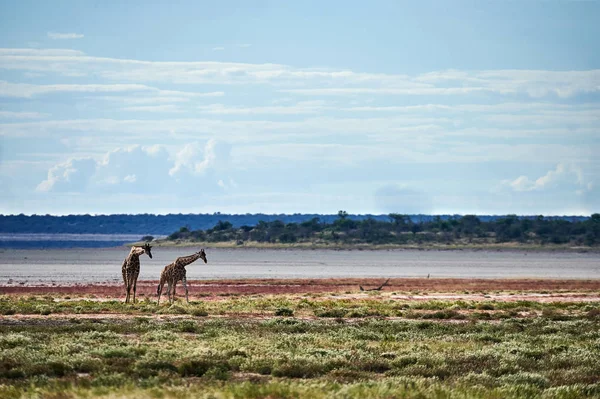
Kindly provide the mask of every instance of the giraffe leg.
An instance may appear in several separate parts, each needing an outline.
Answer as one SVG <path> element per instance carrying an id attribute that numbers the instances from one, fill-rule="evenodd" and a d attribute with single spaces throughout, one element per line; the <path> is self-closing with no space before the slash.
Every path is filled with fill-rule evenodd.
<path id="1" fill-rule="evenodd" d="M 186 277 L 184 276 L 182 280 L 183 281 L 183 285 L 185 289 L 186 300 L 187 304 L 189 304 L 188 293 L 188 291 Z"/>
<path id="2" fill-rule="evenodd" d="M 127 291 L 127 278 L 125 266 L 125 264 L 124 262 L 122 269 L 122 276 L 125 288 Z M 126 300 L 127 302 L 127 299 Z"/>
<path id="3" fill-rule="evenodd" d="M 171 301 L 171 293 L 172 285 L 170 281 L 169 281 L 167 289 L 167 291 L 169 303 L 169 304 L 173 303 Z"/>
<path id="4" fill-rule="evenodd" d="M 136 299 L 136 291 L 137 281 L 137 277 L 134 281 L 133 286 L 133 302 L 135 305 Z"/>
<path id="5" fill-rule="evenodd" d="M 131 286 L 128 280 L 126 283 L 126 296 L 125 303 L 129 303 L 130 299 L 130 292 Z"/>
<path id="6" fill-rule="evenodd" d="M 162 292 L 163 284 L 161 283 L 160 282 L 157 289 L 158 299 L 157 303 L 159 306 L 160 301 L 160 297 Z"/>
<path id="7" fill-rule="evenodd" d="M 135 280 L 135 276 L 131 275 L 129 277 L 128 288 L 128 292 L 127 296 L 129 304 L 130 303 L 132 303 L 132 297 L 131 292 L 134 285 Z M 135 301 L 134 299 L 133 302 Z M 134 296 L 133 298 L 135 298 Z"/>
<path id="8" fill-rule="evenodd" d="M 173 302 L 175 302 L 176 286 L 177 282 L 175 281 L 173 284 Z"/>

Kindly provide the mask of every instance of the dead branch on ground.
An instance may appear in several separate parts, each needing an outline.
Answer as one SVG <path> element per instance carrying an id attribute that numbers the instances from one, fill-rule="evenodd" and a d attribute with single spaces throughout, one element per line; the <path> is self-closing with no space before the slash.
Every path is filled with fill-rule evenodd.
<path id="1" fill-rule="evenodd" d="M 359 285 L 361 291 L 378 291 L 382 290 L 383 287 L 388 283 L 390 279 L 388 278 L 385 282 L 376 288 L 366 289 L 364 289 L 362 285 Z"/>

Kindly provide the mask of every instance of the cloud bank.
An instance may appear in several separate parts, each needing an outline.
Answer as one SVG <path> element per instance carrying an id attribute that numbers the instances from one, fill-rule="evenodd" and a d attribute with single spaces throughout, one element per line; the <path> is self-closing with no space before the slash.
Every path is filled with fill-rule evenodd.
<path id="1" fill-rule="evenodd" d="M 159 145 L 146 146 L 136 145 L 115 149 L 106 153 L 100 160 L 91 157 L 76 159 L 72 158 L 57 164 L 49 169 L 47 178 L 37 185 L 36 191 L 40 193 L 57 192 L 100 193 L 162 193 L 171 190 L 178 191 L 183 187 L 196 189 L 190 191 L 213 191 L 219 187 L 223 187 L 222 179 L 229 180 L 227 172 L 229 145 L 210 139 L 203 147 L 197 143 L 191 143 L 184 146 L 173 157 L 165 146 Z"/>

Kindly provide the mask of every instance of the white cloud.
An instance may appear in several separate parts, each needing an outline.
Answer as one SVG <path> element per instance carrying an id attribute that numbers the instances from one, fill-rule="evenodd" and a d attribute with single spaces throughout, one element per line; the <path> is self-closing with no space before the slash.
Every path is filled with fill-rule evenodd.
<path id="1" fill-rule="evenodd" d="M 533 180 L 523 175 L 513 180 L 507 180 L 503 181 L 503 185 L 510 187 L 513 191 L 538 191 L 554 189 L 560 187 L 572 187 L 578 191 L 585 190 L 589 190 L 592 185 L 585 181 L 582 169 L 577 165 L 570 163 L 558 163 L 555 169 L 548 171 L 545 175 Z"/>
<path id="2" fill-rule="evenodd" d="M 138 82 L 148 82 L 226 84 L 255 84 L 259 83 L 275 85 L 285 92 L 300 95 L 333 95 L 337 96 L 356 95 L 462 95 L 474 93 L 525 94 L 532 97 L 557 96 L 565 98 L 580 94 L 600 92 L 600 70 L 564 71 L 522 70 L 440 71 L 417 75 L 365 73 L 321 68 L 300 68 L 279 64 L 257 64 L 207 61 L 203 62 L 158 62 L 90 56 L 77 52 L 28 49 L 0 49 L 0 68 L 40 72 L 53 72 L 61 75 L 83 73 L 103 79 Z"/>
<path id="3" fill-rule="evenodd" d="M 31 59 L 35 60 L 37 56 L 38 57 L 59 57 L 82 56 L 86 54 L 81 51 L 70 49 L 47 49 L 25 48 L 0 48 L 0 57 L 14 57 L 23 56 L 34 57 Z M 8 60 L 11 58 L 7 58 L 3 60 Z"/>
<path id="4" fill-rule="evenodd" d="M 107 189 L 113 189 L 117 191 L 128 190 L 134 192 L 150 192 L 158 186 L 162 187 L 168 180 L 167 171 L 171 164 L 169 153 L 164 146 L 148 146 L 134 145 L 132 146 L 118 148 L 105 154 L 101 161 L 98 162 L 98 167 L 96 173 L 89 179 L 95 184 L 101 186 L 104 184 L 113 185 L 119 184 L 121 187 L 110 187 Z"/>
<path id="5" fill-rule="evenodd" d="M 204 147 L 197 143 L 191 143 L 184 146 L 177 154 L 175 158 L 175 165 L 169 171 L 169 175 L 177 177 L 183 174 L 200 175 L 205 175 L 209 170 L 217 168 L 225 164 L 229 161 L 230 151 L 231 147 L 227 144 L 211 139 L 206 143 Z"/>
<path id="6" fill-rule="evenodd" d="M 600 112 L 600 105 L 591 103 L 579 104 L 562 104 L 550 103 L 528 102 L 512 102 L 510 103 L 484 104 L 455 104 L 451 105 L 441 104 L 424 104 L 405 106 L 364 106 L 342 107 L 341 110 L 352 112 L 392 112 L 413 113 L 446 112 L 495 113 L 504 113 L 512 115 L 519 114 L 525 112 L 538 112 L 544 114 L 550 113 L 553 115 L 558 111 L 563 111 L 571 114 L 578 112 L 589 115 Z"/>
<path id="7" fill-rule="evenodd" d="M 96 162 L 90 158 L 84 158 L 82 159 L 70 159 L 65 162 L 57 164 L 48 171 L 47 179 L 43 181 L 37 186 L 36 191 L 40 192 L 57 191 L 66 191 L 64 192 L 78 191 L 83 190 L 88 183 L 89 177 L 93 174 L 96 168 Z"/>
<path id="8" fill-rule="evenodd" d="M 223 47 L 213 47 L 212 50 L 215 51 L 223 51 L 226 49 Z"/>
<path id="9" fill-rule="evenodd" d="M 480 87 L 456 87 L 442 88 L 430 87 L 408 88 L 394 88 L 384 87 L 378 88 L 356 87 L 350 88 L 326 88 L 304 89 L 288 89 L 280 90 L 280 92 L 299 95 L 320 96 L 334 96 L 357 95 L 369 94 L 374 95 L 446 95 L 467 94 L 484 91 L 495 91 L 491 89 Z M 503 88 L 502 93 L 508 93 L 512 91 Z"/>
<path id="10" fill-rule="evenodd" d="M 217 177 L 225 171 L 229 158 L 230 146 L 210 139 L 203 148 L 197 142 L 184 145 L 176 154 L 173 160 L 166 147 L 161 145 L 146 146 L 136 145 L 117 148 L 107 153 L 99 160 L 90 157 L 76 159 L 72 158 L 57 164 L 49 169 L 47 179 L 38 184 L 36 192 L 86 192 L 99 194 L 116 193 L 146 193 L 175 191 L 182 192 L 195 192 L 219 187 L 218 181 L 228 181 L 227 176 Z"/>
<path id="11" fill-rule="evenodd" d="M 39 95 L 60 92 L 74 92 L 85 93 L 108 92 L 120 92 L 135 91 L 152 90 L 154 89 L 144 85 L 134 84 L 111 84 L 107 85 L 97 84 L 63 84 L 39 85 L 20 83 L 11 83 L 4 81 L 0 81 L 0 96 L 5 97 L 13 97 L 30 98 Z"/>
<path id="12" fill-rule="evenodd" d="M 79 39 L 84 37 L 84 35 L 83 34 L 71 33 L 63 33 L 51 32 L 47 32 L 47 36 L 52 39 L 56 40 L 73 39 Z"/>
<path id="13" fill-rule="evenodd" d="M 137 179 L 136 175 L 134 174 L 129 175 L 125 176 L 123 180 L 126 182 L 131 183 L 135 183 Z"/>
<path id="14" fill-rule="evenodd" d="M 64 92 L 87 93 L 110 93 L 133 92 L 151 92 L 155 94 L 159 97 L 171 97 L 176 96 L 185 98 L 206 97 L 219 97 L 223 95 L 223 92 L 188 92 L 168 90 L 161 90 L 150 86 L 139 84 L 59 84 L 41 85 L 22 83 L 12 83 L 5 81 L 0 81 L 0 97 L 10 97 L 29 98 L 41 95 Z"/>
<path id="15" fill-rule="evenodd" d="M 248 48 L 252 46 L 252 44 L 242 43 L 243 44 L 238 44 L 237 47 L 244 48 Z"/>

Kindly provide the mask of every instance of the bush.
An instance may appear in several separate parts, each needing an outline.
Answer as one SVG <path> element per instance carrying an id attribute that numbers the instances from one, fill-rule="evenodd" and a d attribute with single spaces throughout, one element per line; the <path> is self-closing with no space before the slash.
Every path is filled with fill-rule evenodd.
<path id="1" fill-rule="evenodd" d="M 300 378 L 313 378 L 325 374 L 325 369 L 323 363 L 311 361 L 307 359 L 294 359 L 292 360 L 287 360 L 279 363 L 273 368 L 272 374 L 277 377 Z"/>
<path id="2" fill-rule="evenodd" d="M 278 308 L 275 312 L 275 316 L 281 316 L 290 317 L 294 315 L 294 311 L 291 309 L 287 308 L 283 307 L 285 308 Z"/>
<path id="3" fill-rule="evenodd" d="M 45 306 L 40 306 L 37 308 L 37 312 L 42 315 L 48 315 L 52 313 L 51 309 L 49 307 Z"/>
<path id="4" fill-rule="evenodd" d="M 479 303 L 476 305 L 476 309 L 481 310 L 494 310 L 495 308 L 495 307 L 492 303 L 488 302 L 482 302 L 484 303 Z"/>
<path id="5" fill-rule="evenodd" d="M 137 363 L 135 367 L 135 371 L 142 377 L 146 378 L 150 376 L 155 376 L 161 371 L 166 371 L 177 372 L 178 368 L 171 363 L 166 361 L 155 360 L 157 361 L 146 361 Z"/>
<path id="6" fill-rule="evenodd" d="M 72 371 L 72 367 L 62 362 L 54 361 L 48 363 L 43 365 L 47 375 L 51 376 L 62 377 L 68 374 Z"/>
<path id="7" fill-rule="evenodd" d="M 543 389 L 549 386 L 548 380 L 542 376 L 538 374 L 533 373 L 519 372 L 520 373 L 505 375 L 500 378 L 502 382 L 506 384 L 517 385 L 532 385 L 537 387 Z"/>
<path id="8" fill-rule="evenodd" d="M 447 309 L 445 310 L 437 311 L 433 313 L 426 313 L 422 315 L 423 320 L 424 319 L 464 319 L 467 317 L 466 316 L 454 310 L 451 310 Z"/>
<path id="9" fill-rule="evenodd" d="M 596 319 L 600 319 L 600 309 L 596 308 L 590 310 L 586 313 L 586 317 L 593 320 Z"/>
<path id="10" fill-rule="evenodd" d="M 224 381 L 229 379 L 230 375 L 228 368 L 221 365 L 221 366 L 210 367 L 204 375 L 206 377 L 218 380 Z"/>
<path id="11" fill-rule="evenodd" d="M 192 310 L 191 314 L 196 317 L 204 317 L 208 316 L 208 312 L 204 309 L 200 308 L 196 308 Z"/>
<path id="12" fill-rule="evenodd" d="M 177 328 L 179 331 L 189 333 L 197 333 L 199 329 L 197 323 L 193 321 L 189 320 L 183 320 L 178 323 Z"/>
<path id="13" fill-rule="evenodd" d="M 347 310 L 343 308 L 337 308 L 333 309 L 326 309 L 316 310 L 314 314 L 318 317 L 333 318 L 341 318 L 345 316 L 347 312 Z"/>
<path id="14" fill-rule="evenodd" d="M 200 377 L 204 375 L 212 365 L 209 361 L 203 359 L 199 360 L 192 360 L 186 361 L 180 364 L 178 368 L 179 375 L 186 377 L 191 376 L 195 376 Z"/>
<path id="15" fill-rule="evenodd" d="M 172 314 L 186 314 L 187 312 L 188 311 L 184 308 L 180 306 L 173 304 L 168 308 L 167 313 Z"/>
<path id="16" fill-rule="evenodd" d="M 246 361 L 241 367 L 242 371 L 256 373 L 263 375 L 271 375 L 274 365 L 273 359 L 265 358 L 251 358 Z"/>

